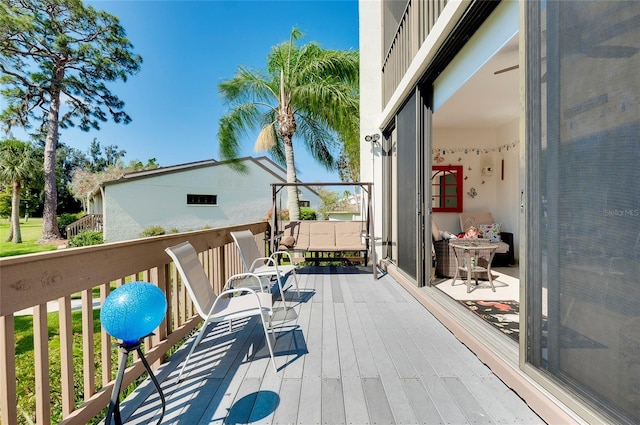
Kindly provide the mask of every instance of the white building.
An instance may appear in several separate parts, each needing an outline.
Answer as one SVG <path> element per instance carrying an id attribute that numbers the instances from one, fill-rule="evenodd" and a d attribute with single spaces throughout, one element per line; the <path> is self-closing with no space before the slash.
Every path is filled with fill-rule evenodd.
<path id="1" fill-rule="evenodd" d="M 272 206 L 272 183 L 286 183 L 286 171 L 266 157 L 238 159 L 247 167 L 247 173 L 241 173 L 232 169 L 227 162 L 208 160 L 171 166 L 128 174 L 117 180 L 105 182 L 92 195 L 89 213 L 103 215 L 104 237 L 106 242 L 111 242 L 139 238 L 142 231 L 152 226 L 161 226 L 166 232 L 187 231 L 260 221 L 266 218 Z M 317 208 L 321 201 L 312 189 L 300 188 L 300 202 L 312 208 Z M 284 199 L 279 201 L 286 206 L 286 193 Z"/>

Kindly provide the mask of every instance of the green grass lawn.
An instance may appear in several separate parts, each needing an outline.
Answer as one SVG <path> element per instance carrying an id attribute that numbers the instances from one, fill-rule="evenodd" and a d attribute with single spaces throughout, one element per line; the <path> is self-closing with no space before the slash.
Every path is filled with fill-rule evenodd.
<path id="1" fill-rule="evenodd" d="M 23 243 L 15 244 L 11 242 L 5 242 L 9 232 L 9 219 L 3 218 L 0 221 L 0 257 L 4 257 L 25 254 L 56 250 L 57 246 L 53 244 L 45 244 L 35 243 L 41 238 L 42 232 L 42 218 L 30 218 L 25 224 L 24 219 L 21 220 L 20 225 Z"/>
<path id="2" fill-rule="evenodd" d="M 33 344 L 33 317 L 29 315 L 15 317 L 16 363 L 16 379 L 17 385 L 19 418 L 20 423 L 34 423 L 32 415 L 35 410 L 35 399 L 34 382 L 35 378 Z M 60 383 L 61 369 L 59 353 L 60 349 L 60 342 L 58 320 L 58 312 L 47 313 L 50 355 L 50 377 L 49 382 L 52 394 L 51 401 L 52 423 L 57 423 L 62 419 L 60 393 Z M 74 385 L 77 389 L 82 387 L 83 383 L 82 370 L 83 351 L 81 312 L 75 310 L 72 314 L 73 343 Z M 94 310 L 94 341 L 96 353 L 100 351 L 100 329 L 99 310 Z M 79 406 L 84 400 L 82 391 L 75 391 L 75 405 Z M 101 382 L 101 369 L 96 355 L 96 372 L 98 376 L 95 382 Z M 112 361 L 117 362 L 117 356 L 115 352 Z"/>

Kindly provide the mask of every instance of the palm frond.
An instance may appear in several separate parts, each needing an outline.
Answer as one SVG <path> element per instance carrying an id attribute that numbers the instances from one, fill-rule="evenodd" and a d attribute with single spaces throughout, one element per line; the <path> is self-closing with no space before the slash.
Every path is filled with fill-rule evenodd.
<path id="1" fill-rule="evenodd" d="M 299 114 L 297 131 L 294 137 L 294 143 L 298 140 L 302 140 L 307 149 L 315 160 L 327 169 L 332 171 L 336 166 L 336 156 L 338 152 L 338 139 L 337 135 L 325 122 L 303 114 Z"/>
<path id="2" fill-rule="evenodd" d="M 244 162 L 240 161 L 240 160 L 236 158 L 234 159 L 230 159 L 225 161 L 226 165 L 233 170 L 241 174 L 245 175 L 249 174 L 249 169 Z"/>
<path id="3" fill-rule="evenodd" d="M 219 142 L 219 152 L 222 158 L 226 160 L 233 160 L 237 158 L 239 154 L 241 145 L 240 144 L 242 138 L 248 136 L 248 130 L 258 128 L 263 121 L 261 112 L 254 103 L 246 103 L 237 106 L 219 120 L 218 140 Z M 243 168 L 240 165 L 239 169 Z"/>
<path id="4" fill-rule="evenodd" d="M 284 168 L 286 168 L 286 157 L 284 149 L 284 145 L 278 136 L 278 141 L 269 151 L 269 155 L 275 163 L 279 165 Z M 297 174 L 297 167 L 296 172 Z"/>
<path id="5" fill-rule="evenodd" d="M 272 104 L 277 102 L 278 94 L 277 85 L 274 85 L 273 78 L 264 75 L 259 72 L 252 71 L 246 68 L 241 66 L 234 77 L 218 84 L 218 88 L 219 92 L 227 104 L 234 104 L 251 102 L 256 103 L 258 102 L 273 106 Z"/>
<path id="6" fill-rule="evenodd" d="M 291 94 L 292 103 L 295 107 L 297 111 L 303 112 L 307 115 L 326 122 L 330 126 L 336 130 L 340 131 L 354 121 L 350 118 L 354 116 L 359 117 L 359 100 L 358 96 L 349 91 L 352 90 L 348 84 L 325 81 L 318 84 L 309 84 L 297 87 Z"/>
<path id="7" fill-rule="evenodd" d="M 273 123 L 263 127 L 258 136 L 254 148 L 255 152 L 264 151 L 268 151 L 272 149 L 277 143 L 277 138 L 275 130 Z"/>
<path id="8" fill-rule="evenodd" d="M 330 78 L 350 84 L 353 87 L 358 87 L 359 79 L 359 55 L 357 51 L 326 50 L 321 48 L 317 43 L 311 43 L 301 48 L 297 60 L 295 72 L 292 71 L 296 78 L 296 85 L 301 85 L 310 83 L 319 78 Z"/>

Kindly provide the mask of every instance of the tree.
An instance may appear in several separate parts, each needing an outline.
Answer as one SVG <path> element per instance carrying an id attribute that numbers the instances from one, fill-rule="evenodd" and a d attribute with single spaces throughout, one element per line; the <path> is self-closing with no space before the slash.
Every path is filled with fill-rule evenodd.
<path id="1" fill-rule="evenodd" d="M 93 167 L 88 167 L 85 169 L 75 169 L 68 187 L 74 198 L 82 202 L 84 208 L 86 208 L 85 202 L 87 199 L 87 194 L 95 190 L 103 182 L 120 179 L 124 174 L 140 171 L 155 169 L 159 167 L 158 163 L 156 158 L 150 158 L 145 166 L 140 160 L 131 160 L 126 167 L 120 160 L 113 165 L 109 165 L 103 170 L 92 172 Z"/>
<path id="2" fill-rule="evenodd" d="M 118 145 L 109 145 L 101 148 L 100 144 L 96 138 L 94 138 L 89 149 L 91 172 L 99 172 L 104 170 L 110 166 L 115 166 L 121 158 L 123 158 L 126 154 L 126 150 L 119 150 Z"/>
<path id="3" fill-rule="evenodd" d="M 346 182 L 357 182 L 359 179 L 359 172 L 360 168 L 359 157 L 359 151 L 356 156 L 355 151 L 345 144 L 338 160 L 337 166 L 339 174 L 341 181 Z"/>
<path id="4" fill-rule="evenodd" d="M 77 119 L 81 130 L 99 129 L 99 123 L 107 121 L 109 114 L 116 123 L 128 123 L 132 119 L 123 111 L 124 103 L 106 87 L 105 82 L 127 80 L 127 76 L 138 72 L 142 58 L 132 53 L 132 47 L 117 17 L 84 5 L 81 0 L 3 0 L 0 4 L 0 69 L 2 73 L 0 93 L 6 98 L 8 106 L 0 115 L 8 133 L 13 125 L 31 129 L 32 121 L 38 122 L 40 134 L 46 134 L 44 154 L 44 181 L 43 240 L 60 238 L 57 222 L 56 156 L 60 128 L 74 126 Z"/>
<path id="5" fill-rule="evenodd" d="M 92 192 L 97 188 L 99 184 L 105 181 L 114 180 L 118 179 L 124 175 L 124 171 L 122 169 L 112 166 L 100 172 L 92 172 L 83 169 L 79 169 L 74 172 L 70 183 L 69 184 L 69 189 L 74 198 L 80 201 L 83 205 L 83 209 L 87 208 L 86 202 L 88 193 Z"/>
<path id="6" fill-rule="evenodd" d="M 68 146 L 60 141 L 56 150 L 56 162 L 55 166 L 57 199 L 57 207 L 56 211 L 58 216 L 65 213 L 76 213 L 82 210 L 82 204 L 77 202 L 70 192 L 68 187 L 72 176 L 73 170 L 87 163 L 86 156 L 78 149 Z"/>
<path id="7" fill-rule="evenodd" d="M 155 157 L 147 160 L 147 163 L 145 164 L 138 160 L 131 160 L 127 166 L 125 167 L 125 171 L 128 173 L 147 170 L 157 169 L 159 166 L 157 159 Z"/>
<path id="8" fill-rule="evenodd" d="M 287 182 L 292 183 L 297 181 L 294 158 L 293 135 L 298 135 L 313 157 L 328 169 L 336 169 L 334 154 L 339 139 L 350 140 L 359 130 L 353 128 L 359 115 L 359 61 L 357 51 L 324 50 L 315 42 L 300 47 L 295 43 L 302 35 L 295 27 L 288 41 L 273 47 L 267 58 L 267 73 L 249 70 L 241 65 L 234 77 L 219 84 L 219 91 L 231 109 L 220 121 L 218 136 L 221 156 L 226 159 L 237 159 L 240 149 L 240 139 L 249 129 L 260 130 L 256 143 L 256 150 L 268 150 L 277 162 L 286 166 Z M 292 186 L 288 188 L 288 207 L 292 220 L 299 220 L 299 200 L 297 188 Z"/>
<path id="9" fill-rule="evenodd" d="M 322 187 L 315 187 L 314 189 L 318 194 L 322 202 L 322 203 L 317 209 L 320 216 L 325 220 L 329 219 L 329 213 L 336 211 L 347 211 L 349 204 L 349 200 L 352 196 L 349 191 L 344 191 L 342 194 L 338 192 L 332 191 Z"/>
<path id="10" fill-rule="evenodd" d="M 22 243 L 20 224 L 20 194 L 24 183 L 34 176 L 40 168 L 39 163 L 31 146 L 27 143 L 12 139 L 8 139 L 0 142 L 0 180 L 12 186 L 11 207 L 11 216 L 9 234 L 6 240 L 15 243 Z"/>
<path id="11" fill-rule="evenodd" d="M 337 166 L 341 181 L 348 182 L 354 182 L 359 181 L 360 175 L 360 130 L 359 123 L 360 119 L 359 114 L 348 115 L 345 125 L 345 129 L 341 132 L 340 136 L 342 143 L 341 151 Z"/>

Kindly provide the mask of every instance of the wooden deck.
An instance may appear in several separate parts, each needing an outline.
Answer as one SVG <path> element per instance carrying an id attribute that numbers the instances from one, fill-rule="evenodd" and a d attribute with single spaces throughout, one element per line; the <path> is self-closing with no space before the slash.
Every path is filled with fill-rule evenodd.
<path id="1" fill-rule="evenodd" d="M 180 384 L 176 382 L 178 369 L 189 347 L 185 345 L 156 373 L 167 401 L 163 424 L 263 423 L 268 424 L 539 424 L 544 422 L 420 304 L 387 274 L 374 282 L 371 271 L 336 267 L 307 267 L 300 271 L 301 296 L 296 298 L 294 289 L 287 291 L 288 319 L 274 322 L 277 340 L 275 350 L 278 373 L 273 370 L 258 319 L 235 323 L 231 333 L 225 324 L 212 328 L 194 354 Z M 157 423 L 160 410 L 159 396 L 149 381 L 122 403 L 122 419 L 129 424 Z"/>

